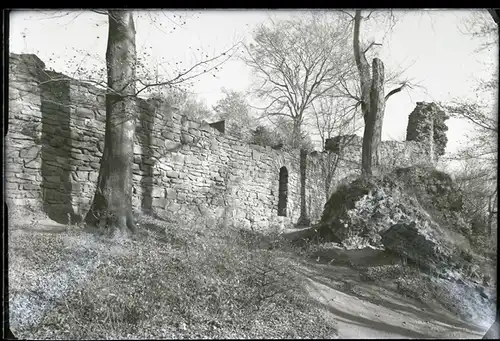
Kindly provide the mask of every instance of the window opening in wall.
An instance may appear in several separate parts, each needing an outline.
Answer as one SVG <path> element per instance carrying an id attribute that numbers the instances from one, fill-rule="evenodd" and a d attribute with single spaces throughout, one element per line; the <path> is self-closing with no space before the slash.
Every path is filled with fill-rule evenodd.
<path id="1" fill-rule="evenodd" d="M 287 204 L 288 180 L 288 173 L 287 169 L 284 166 L 280 168 L 279 181 L 279 190 L 278 211 L 278 216 L 285 216 L 286 218 Z"/>

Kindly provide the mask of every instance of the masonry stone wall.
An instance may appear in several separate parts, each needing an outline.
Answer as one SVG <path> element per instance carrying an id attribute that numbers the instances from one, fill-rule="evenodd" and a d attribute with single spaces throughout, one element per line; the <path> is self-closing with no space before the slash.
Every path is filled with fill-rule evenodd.
<path id="1" fill-rule="evenodd" d="M 205 123 L 192 121 L 174 111 L 168 104 L 157 99 L 153 100 L 138 99 L 133 170 L 133 206 L 138 209 L 184 214 L 192 213 L 229 218 L 235 224 L 255 228 L 296 223 L 300 216 L 301 195 L 300 150 L 279 150 L 245 143 L 236 137 L 226 134 Z M 95 190 L 103 147 L 105 124 L 105 97 L 103 91 L 91 85 L 82 83 L 55 72 L 45 70 L 44 63 L 34 55 L 11 55 L 9 63 L 9 108 L 8 133 L 6 137 L 6 164 L 5 171 L 7 204 L 41 206 L 50 218 L 66 223 L 68 216 L 74 221 L 79 220 L 87 213 Z M 307 215 L 313 223 L 320 218 L 327 196 L 325 192 L 325 171 L 333 160 L 337 162 L 330 192 L 340 180 L 359 171 L 361 155 L 361 141 L 358 137 L 355 142 L 336 154 L 325 152 L 308 154 L 306 159 L 305 198 Z M 387 167 L 431 162 L 428 144 L 415 141 L 402 142 L 383 142 L 381 149 L 382 159 Z M 279 176 L 281 167 L 286 167 L 288 174 L 287 217 L 278 216 Z"/>
<path id="2" fill-rule="evenodd" d="M 438 158 L 444 154 L 446 149 L 447 141 L 446 133 L 448 128 L 445 122 L 449 117 L 435 103 L 417 102 L 415 108 L 409 116 L 409 121 L 407 127 L 407 132 L 406 141 L 416 141 L 424 144 L 428 144 L 428 148 L 433 162 L 437 162 Z"/>

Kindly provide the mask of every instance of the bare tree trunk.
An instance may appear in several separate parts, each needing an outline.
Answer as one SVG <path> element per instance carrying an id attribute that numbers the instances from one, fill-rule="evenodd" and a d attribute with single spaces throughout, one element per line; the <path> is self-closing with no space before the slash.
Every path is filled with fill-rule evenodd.
<path id="1" fill-rule="evenodd" d="M 108 78 L 108 91 L 106 95 L 106 125 L 104 150 L 98 180 L 98 184 L 91 208 L 85 219 L 86 223 L 93 226 L 113 228 L 135 231 L 135 226 L 132 213 L 132 171 L 135 125 L 135 79 L 136 50 L 135 41 L 135 30 L 132 12 L 120 10 L 108 10 L 109 32 L 106 59 Z"/>
<path id="2" fill-rule="evenodd" d="M 301 147 L 302 140 L 301 131 L 301 122 L 297 119 L 293 121 L 292 136 L 292 147 L 297 148 Z"/>
<path id="3" fill-rule="evenodd" d="M 384 66 L 381 60 L 377 58 L 375 58 L 372 63 L 372 84 L 370 94 L 371 105 L 370 106 L 370 122 L 372 126 L 371 141 L 371 148 L 370 161 L 372 169 L 370 173 L 374 173 L 374 168 L 378 168 L 380 164 L 379 149 L 379 145 L 381 141 L 382 127 L 385 109 L 384 84 Z"/>
<path id="4" fill-rule="evenodd" d="M 361 107 L 365 124 L 363 137 L 362 150 L 362 173 L 367 174 L 371 174 L 372 168 L 371 162 L 373 133 L 373 125 L 372 118 L 370 114 L 370 108 L 371 102 L 370 98 L 371 80 L 370 68 L 363 51 L 361 51 L 360 42 L 360 34 L 361 14 L 361 10 L 355 10 L 355 18 L 353 39 L 354 55 L 360 78 L 361 94 Z"/>
<path id="5" fill-rule="evenodd" d="M 361 169 L 363 174 L 372 175 L 372 159 L 373 151 L 372 146 L 373 148 L 374 132 L 374 126 L 373 117 L 368 113 L 365 117 L 365 124 L 363 137 L 362 148 L 362 154 Z"/>
<path id="6" fill-rule="evenodd" d="M 370 74 L 370 66 L 367 61 L 365 55 L 365 51 L 361 50 L 359 41 L 361 17 L 361 11 L 356 9 L 355 18 L 353 44 L 356 63 L 360 77 L 361 93 L 361 106 L 365 124 L 362 147 L 362 173 L 369 175 L 375 174 L 380 163 L 379 152 L 379 145 L 381 141 L 381 135 L 383 118 L 385 109 L 384 84 L 384 66 L 381 60 L 377 58 L 374 59 L 372 65 L 372 74 Z"/>

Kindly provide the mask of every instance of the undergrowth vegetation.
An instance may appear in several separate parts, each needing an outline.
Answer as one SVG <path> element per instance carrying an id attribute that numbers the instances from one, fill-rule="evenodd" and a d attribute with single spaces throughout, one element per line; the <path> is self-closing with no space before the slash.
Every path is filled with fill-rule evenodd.
<path id="1" fill-rule="evenodd" d="M 201 338 L 336 338 L 336 332 L 319 310 L 313 306 L 290 257 L 286 257 L 290 246 L 286 241 L 263 236 L 226 225 L 221 222 L 211 226 L 197 225 L 178 219 L 168 220 L 142 215 L 137 217 L 139 232 L 128 239 L 118 233 L 108 236 L 77 229 L 58 234 L 44 234 L 12 229 L 9 238 L 9 272 L 11 315 L 11 327 L 17 337 L 33 339 L 102 339 Z M 22 317 L 37 309 L 37 315 L 27 323 Z"/>

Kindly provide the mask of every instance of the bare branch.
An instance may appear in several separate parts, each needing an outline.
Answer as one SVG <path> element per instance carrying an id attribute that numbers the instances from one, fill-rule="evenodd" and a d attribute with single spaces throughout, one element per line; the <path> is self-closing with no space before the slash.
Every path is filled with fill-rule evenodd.
<path id="1" fill-rule="evenodd" d="M 390 91 L 385 97 L 385 101 L 386 101 L 393 95 L 401 91 L 402 91 L 402 90 L 406 85 L 407 87 L 407 83 L 404 83 L 399 87 Z"/>
<path id="2" fill-rule="evenodd" d="M 136 92 L 136 96 L 137 95 L 147 89 L 152 87 L 161 86 L 173 85 L 181 83 L 199 76 L 212 70 L 221 65 L 231 58 L 234 53 L 234 49 L 241 43 L 241 41 L 233 45 L 231 48 L 230 48 L 216 56 L 202 61 L 195 64 L 185 71 L 180 73 L 173 78 L 166 81 L 152 83 L 148 83 L 140 82 L 144 85 L 141 89 Z M 223 57 L 222 61 L 221 61 L 207 69 L 191 75 L 189 75 L 192 71 L 201 66 L 206 65 Z M 229 54 L 232 50 L 233 53 Z"/>
<path id="3" fill-rule="evenodd" d="M 373 46 L 382 46 L 382 44 L 380 43 L 372 42 L 363 52 L 363 54 L 367 54 L 365 53 Z"/>
<path id="4" fill-rule="evenodd" d="M 374 12 L 375 11 L 370 11 L 370 13 L 365 17 L 363 18 L 366 20 L 368 20 L 370 17 Z"/>
<path id="5" fill-rule="evenodd" d="M 340 12 L 347 15 L 352 19 L 354 20 L 354 15 L 353 15 L 350 13 L 344 10 L 339 10 L 339 12 Z"/>
<path id="6" fill-rule="evenodd" d="M 353 39 L 353 44 L 355 59 L 359 74 L 360 78 L 361 90 L 361 105 L 364 112 L 369 112 L 370 102 L 370 90 L 372 81 L 371 76 L 370 70 L 370 66 L 367 61 L 365 54 L 361 52 L 360 45 L 360 36 L 361 14 L 361 10 L 356 10 L 355 17 L 355 21 Z"/>

